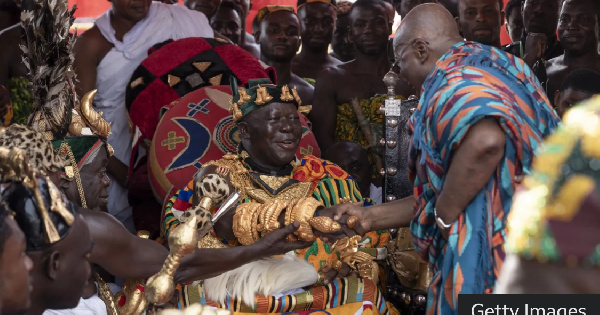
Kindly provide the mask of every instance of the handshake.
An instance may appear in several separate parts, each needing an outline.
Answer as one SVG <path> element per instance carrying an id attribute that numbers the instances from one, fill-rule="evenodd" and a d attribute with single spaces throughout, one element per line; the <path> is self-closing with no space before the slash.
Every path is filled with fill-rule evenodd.
<path id="1" fill-rule="evenodd" d="M 351 237 L 358 234 L 362 235 L 368 231 L 359 221 L 363 216 L 363 209 L 361 204 L 344 203 L 325 209 L 321 202 L 311 197 L 290 200 L 273 199 L 263 204 L 255 202 L 249 202 L 239 205 L 233 218 L 233 233 L 243 246 L 252 244 L 283 226 L 288 226 L 295 222 L 299 223 L 299 227 L 285 237 L 287 241 L 295 241 L 314 242 L 318 237 L 325 241 L 332 242 L 343 237 Z"/>

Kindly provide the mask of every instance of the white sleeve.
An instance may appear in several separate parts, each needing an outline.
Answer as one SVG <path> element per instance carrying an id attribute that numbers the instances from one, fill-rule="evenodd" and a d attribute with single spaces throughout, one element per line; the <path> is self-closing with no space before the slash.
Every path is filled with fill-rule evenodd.
<path id="1" fill-rule="evenodd" d="M 173 25 L 168 27 L 172 27 L 174 32 L 172 37 L 174 40 L 191 37 L 197 37 L 212 38 L 214 37 L 214 33 L 206 16 L 201 12 L 189 9 L 182 5 L 177 4 L 173 5 L 169 5 L 173 18 Z"/>

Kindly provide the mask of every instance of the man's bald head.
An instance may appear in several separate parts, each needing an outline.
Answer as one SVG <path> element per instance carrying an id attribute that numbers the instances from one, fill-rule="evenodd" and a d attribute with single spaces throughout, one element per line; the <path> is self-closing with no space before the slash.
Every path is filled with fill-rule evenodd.
<path id="1" fill-rule="evenodd" d="M 443 6 L 436 4 L 422 4 L 410 11 L 402 21 L 395 35 L 394 42 L 394 48 L 396 63 L 400 70 L 400 75 L 416 89 L 420 88 L 428 74 L 434 67 L 437 60 L 452 46 L 462 40 L 458 28 L 452 15 Z"/>

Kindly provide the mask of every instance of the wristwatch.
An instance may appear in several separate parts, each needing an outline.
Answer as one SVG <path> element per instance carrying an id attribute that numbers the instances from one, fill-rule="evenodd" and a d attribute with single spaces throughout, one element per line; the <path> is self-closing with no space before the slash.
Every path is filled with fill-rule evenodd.
<path id="1" fill-rule="evenodd" d="M 434 213 L 437 226 L 445 230 L 449 230 L 452 226 L 452 224 L 448 224 L 443 221 L 438 215 L 437 212 L 437 210 L 434 206 Z"/>

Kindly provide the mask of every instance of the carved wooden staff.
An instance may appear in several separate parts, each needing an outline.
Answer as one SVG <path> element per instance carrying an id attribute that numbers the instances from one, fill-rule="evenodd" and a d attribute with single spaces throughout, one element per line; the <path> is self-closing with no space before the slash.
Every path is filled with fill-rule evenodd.
<path id="1" fill-rule="evenodd" d="M 366 117 L 359 102 L 357 98 L 351 98 L 350 102 L 358 122 L 359 127 L 360 127 L 363 134 L 369 145 L 369 148 L 373 148 L 377 145 L 377 141 L 373 132 L 371 128 L 370 119 Z M 380 170 L 383 166 L 383 162 L 381 156 L 375 153 L 374 155 L 376 167 L 377 170 Z"/>

